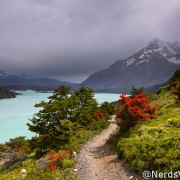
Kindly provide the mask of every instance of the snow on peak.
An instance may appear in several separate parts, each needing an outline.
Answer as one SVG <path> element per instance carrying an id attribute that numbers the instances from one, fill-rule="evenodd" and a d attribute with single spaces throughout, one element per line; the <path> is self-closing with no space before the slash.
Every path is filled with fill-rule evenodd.
<path id="1" fill-rule="evenodd" d="M 152 57 L 150 56 L 155 52 L 153 50 L 149 50 L 146 48 L 145 47 L 142 53 L 138 58 L 142 60 L 148 60 L 148 58 Z M 142 61 L 144 62 L 146 61 Z M 148 61 L 148 62 L 149 62 L 150 61 Z M 138 64 L 138 63 L 137 62 L 137 64 Z"/>
<path id="2" fill-rule="evenodd" d="M 124 63 L 127 63 L 124 65 L 126 66 L 121 69 L 122 70 L 123 70 L 135 62 L 137 60 L 134 58 L 132 58 L 128 60 Z"/>
<path id="3" fill-rule="evenodd" d="M 138 65 L 144 63 L 144 62 L 149 63 L 149 60 L 147 59 L 143 59 L 145 60 L 142 60 L 135 64 Z"/>
<path id="4" fill-rule="evenodd" d="M 135 59 L 133 58 L 130 59 L 126 61 L 127 66 L 132 65 L 130 64 L 134 63 Z"/>
<path id="5" fill-rule="evenodd" d="M 168 61 L 175 64 L 180 64 L 180 60 L 179 60 L 175 57 L 170 57 L 172 58 L 168 58 Z"/>
<path id="6" fill-rule="evenodd" d="M 146 48 L 153 53 L 159 53 L 161 55 L 170 62 L 172 63 L 179 64 L 180 62 L 180 42 L 172 42 L 162 41 L 158 39 L 155 39 L 151 42 L 150 42 L 148 47 Z"/>

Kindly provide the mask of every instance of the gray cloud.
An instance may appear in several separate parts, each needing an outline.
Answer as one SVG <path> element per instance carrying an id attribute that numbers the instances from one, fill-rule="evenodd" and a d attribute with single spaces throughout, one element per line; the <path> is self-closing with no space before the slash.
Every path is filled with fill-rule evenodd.
<path id="1" fill-rule="evenodd" d="M 175 0 L 171 1 L 167 0 L 138 0 L 134 1 L 130 0 L 12 0 L 0 1 L 0 68 L 10 72 L 21 72 L 25 73 L 58 77 L 60 79 L 72 81 L 80 81 L 84 79 L 93 72 L 106 68 L 118 59 L 122 59 L 134 53 L 146 45 L 155 37 L 172 40 L 180 40 L 180 27 L 179 23 L 180 13 L 180 0 Z"/>

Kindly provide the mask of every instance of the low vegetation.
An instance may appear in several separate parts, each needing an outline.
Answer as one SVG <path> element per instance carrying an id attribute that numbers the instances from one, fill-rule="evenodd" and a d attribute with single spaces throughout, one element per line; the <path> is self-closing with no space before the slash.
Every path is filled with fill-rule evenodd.
<path id="1" fill-rule="evenodd" d="M 76 155 L 79 151 L 82 145 L 86 142 L 93 136 L 99 133 L 104 129 L 108 127 L 108 119 L 115 106 L 105 101 L 102 105 L 99 105 L 94 98 L 93 90 L 85 87 L 83 87 L 73 92 L 71 92 L 69 87 L 61 86 L 55 90 L 52 96 L 50 96 L 48 102 L 42 101 L 34 106 L 41 109 L 34 116 L 28 124 L 29 130 L 34 132 L 38 135 L 27 141 L 24 137 L 19 137 L 12 139 L 0 146 L 0 179 L 10 180 L 11 179 L 52 179 L 75 179 L 76 175 L 73 169 L 76 162 Z"/>
<path id="2" fill-rule="evenodd" d="M 179 93 L 179 75 L 177 75 L 178 70 L 175 74 L 170 81 L 170 86 L 162 88 L 158 91 L 158 94 L 152 94 L 148 102 L 149 109 L 147 119 L 142 117 L 146 115 L 147 111 L 142 111 L 144 106 L 144 100 L 140 98 L 142 95 L 138 95 L 133 98 L 129 98 L 129 101 L 122 96 L 121 100 L 127 103 L 129 102 L 131 106 L 127 106 L 124 102 L 122 109 L 119 114 L 117 108 L 117 114 L 120 119 L 121 117 L 120 131 L 112 136 L 108 142 L 112 144 L 112 148 L 118 153 L 119 157 L 127 160 L 136 171 L 140 173 L 146 170 L 152 170 L 162 172 L 178 171 L 180 168 L 180 117 Z M 131 108 L 136 108 L 137 105 L 140 111 L 140 112 L 136 114 L 138 116 L 134 116 L 134 110 Z M 124 132 L 122 128 L 125 126 L 129 128 Z M 143 94 L 143 98 L 146 96 Z M 126 122 L 127 120 L 128 117 L 128 123 Z"/>
<path id="3" fill-rule="evenodd" d="M 117 133 L 112 135 L 108 141 L 112 147 L 118 154 L 119 158 L 126 159 L 136 171 L 140 173 L 145 170 L 152 170 L 162 172 L 178 171 L 180 168 L 180 112 L 179 86 L 180 88 L 179 70 L 177 70 L 169 82 L 169 86 L 160 88 L 156 94 L 147 94 L 143 92 L 143 88 L 133 88 L 131 97 L 122 94 L 118 103 L 111 103 L 105 102 L 99 106 L 94 98 L 92 89 L 82 87 L 72 93 L 68 87 L 62 86 L 55 90 L 53 95 L 49 97 L 48 103 L 43 101 L 34 106 L 41 109 L 31 120 L 28 124 L 29 130 L 34 132 L 38 135 L 27 141 L 24 137 L 18 137 L 10 140 L 4 144 L 0 144 L 0 179 L 5 180 L 18 179 L 52 179 L 63 179 L 72 180 L 76 178 L 76 174 L 73 170 L 76 162 L 76 153 L 78 153 L 82 145 L 86 142 L 94 135 L 99 133 L 108 126 L 108 119 L 111 114 L 116 113 L 119 130 Z"/>

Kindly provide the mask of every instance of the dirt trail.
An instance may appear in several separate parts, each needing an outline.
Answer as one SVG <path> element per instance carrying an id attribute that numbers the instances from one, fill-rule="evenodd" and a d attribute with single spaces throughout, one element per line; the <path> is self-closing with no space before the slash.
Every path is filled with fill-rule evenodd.
<path id="1" fill-rule="evenodd" d="M 117 155 L 110 150 L 109 146 L 106 142 L 110 134 L 111 134 L 116 131 L 118 125 L 114 124 L 110 124 L 110 126 L 106 129 L 99 135 L 95 137 L 86 144 L 83 147 L 78 156 L 78 161 L 76 167 L 78 171 L 78 180 L 117 180 L 140 179 L 140 177 L 137 177 L 128 164 L 118 160 Z"/>

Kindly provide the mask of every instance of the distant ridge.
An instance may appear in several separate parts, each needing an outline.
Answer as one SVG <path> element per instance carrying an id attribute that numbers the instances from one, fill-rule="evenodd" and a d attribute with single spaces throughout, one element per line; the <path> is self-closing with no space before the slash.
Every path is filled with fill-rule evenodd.
<path id="1" fill-rule="evenodd" d="M 0 71 L 0 86 L 3 87 L 7 87 L 8 89 L 12 89 L 19 90 L 17 89 L 24 90 L 30 89 L 34 90 L 43 91 L 49 90 L 53 90 L 57 87 L 61 85 L 63 85 L 68 86 L 73 88 L 79 84 L 73 83 L 72 83 L 64 81 L 60 81 L 55 79 L 45 78 L 44 77 L 40 78 L 35 78 L 25 74 L 8 74 L 1 70 Z"/>
<path id="2" fill-rule="evenodd" d="M 118 60 L 108 68 L 104 70 L 95 73 L 91 75 L 83 82 L 81 84 L 92 88 L 96 91 L 105 92 L 114 92 L 118 93 L 123 91 L 130 92 L 133 86 L 136 87 L 143 87 L 146 89 L 151 90 L 150 87 L 167 82 L 172 75 L 176 69 L 180 67 L 180 42 L 170 42 L 162 41 L 158 39 L 155 39 L 149 43 L 149 45 L 133 55 L 123 60 Z"/>
<path id="3" fill-rule="evenodd" d="M 169 83 L 167 80 L 166 82 L 159 84 L 149 87 L 145 88 L 145 91 L 148 92 L 157 92 L 158 89 L 164 86 L 168 86 L 169 84 Z"/>

